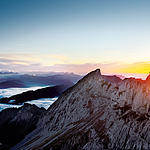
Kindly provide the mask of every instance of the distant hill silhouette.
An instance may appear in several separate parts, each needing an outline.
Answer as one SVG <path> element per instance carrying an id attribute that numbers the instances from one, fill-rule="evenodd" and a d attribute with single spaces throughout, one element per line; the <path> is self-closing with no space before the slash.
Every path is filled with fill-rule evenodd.
<path id="1" fill-rule="evenodd" d="M 44 86 L 61 85 L 66 84 L 70 82 L 76 83 L 81 77 L 81 76 L 73 74 L 68 74 L 58 75 L 60 74 L 46 76 L 44 75 L 37 76 L 25 74 L 21 75 L 22 74 L 16 74 L 14 75 L 15 74 L 7 76 L 0 77 L 0 87 L 1 89 L 10 88 L 22 88 L 27 87 L 40 86 Z"/>
<path id="2" fill-rule="evenodd" d="M 22 81 L 18 80 L 8 80 L 0 82 L 0 89 L 11 88 L 23 88 L 27 87 Z"/>
<path id="3" fill-rule="evenodd" d="M 49 87 L 44 88 L 33 91 L 33 90 L 25 92 L 24 92 L 20 94 L 15 95 L 8 98 L 7 97 L 3 98 L 0 99 L 0 103 L 13 104 L 21 104 L 27 101 L 36 100 L 42 98 L 52 98 L 60 96 L 62 92 L 63 92 L 68 88 L 74 85 L 72 82 L 69 82 L 63 85 L 60 85 Z M 13 100 L 12 102 L 10 101 Z"/>

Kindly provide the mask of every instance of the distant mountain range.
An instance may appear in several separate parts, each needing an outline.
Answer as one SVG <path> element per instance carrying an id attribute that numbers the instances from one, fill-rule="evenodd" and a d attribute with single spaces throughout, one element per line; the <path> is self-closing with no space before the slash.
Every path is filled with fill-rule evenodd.
<path id="1" fill-rule="evenodd" d="M 19 80 L 13 79 L 7 79 L 9 80 L 1 81 L 0 84 L 0 89 L 13 88 L 24 88 L 29 87 L 25 84 L 23 84 L 25 83 Z"/>
<path id="2" fill-rule="evenodd" d="M 81 77 L 80 75 L 72 74 L 63 74 L 47 75 L 37 75 L 21 74 L 8 74 L 10 75 L 0 76 L 0 87 L 1 89 L 8 88 L 22 88 L 27 87 L 40 86 L 44 86 L 61 85 L 66 84 L 70 82 L 76 83 Z"/>
<path id="3" fill-rule="evenodd" d="M 17 72 L 5 71 L 0 71 L 0 75 L 4 75 L 11 74 L 19 74 Z"/>

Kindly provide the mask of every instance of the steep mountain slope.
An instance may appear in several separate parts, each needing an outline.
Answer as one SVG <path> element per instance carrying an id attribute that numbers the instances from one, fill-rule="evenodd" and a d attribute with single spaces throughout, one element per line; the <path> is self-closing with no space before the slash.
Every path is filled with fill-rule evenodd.
<path id="1" fill-rule="evenodd" d="M 150 149 L 150 112 L 149 108 L 150 102 L 150 86 L 147 81 L 144 81 L 131 78 L 132 79 L 119 80 L 113 79 L 108 77 L 102 76 L 99 69 L 90 73 L 82 79 L 75 85 L 71 88 L 64 92 L 54 104 L 50 106 L 45 116 L 40 119 L 38 123 L 37 128 L 32 132 L 23 140 L 11 149 L 34 150 L 42 149 L 47 150 L 70 150 L 81 149 L 88 150 L 95 149 L 93 150 L 108 149 Z"/>

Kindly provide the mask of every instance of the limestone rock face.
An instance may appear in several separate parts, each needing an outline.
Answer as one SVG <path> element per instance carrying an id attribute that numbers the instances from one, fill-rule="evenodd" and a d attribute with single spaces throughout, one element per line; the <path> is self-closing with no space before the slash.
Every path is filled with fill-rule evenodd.
<path id="1" fill-rule="evenodd" d="M 82 79 L 75 85 L 69 89 L 64 92 L 54 104 L 50 106 L 45 116 L 40 119 L 35 130 L 26 136 L 27 137 L 11 149 L 20 150 L 36 150 L 40 149 L 49 150 L 71 150 L 80 149 L 87 150 L 122 149 L 139 149 L 137 150 L 146 149 L 144 150 L 150 149 L 150 112 L 149 108 L 150 102 L 150 88 L 149 84 L 145 81 L 135 79 L 131 78 L 130 79 L 120 80 L 116 77 L 102 76 L 99 69 L 90 73 Z"/>

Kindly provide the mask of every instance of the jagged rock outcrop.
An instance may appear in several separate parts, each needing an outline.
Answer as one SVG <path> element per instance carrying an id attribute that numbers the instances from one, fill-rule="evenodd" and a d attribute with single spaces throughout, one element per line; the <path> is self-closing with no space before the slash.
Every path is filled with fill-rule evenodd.
<path id="1" fill-rule="evenodd" d="M 40 119 L 36 129 L 28 135 L 19 143 L 11 148 L 14 150 L 37 150 L 41 149 L 48 150 L 81 150 L 79 149 L 87 150 L 122 149 L 122 150 L 131 149 L 139 149 L 137 150 L 146 149 L 144 150 L 150 149 L 150 112 L 149 108 L 150 102 L 150 88 L 146 81 L 134 79 L 133 78 L 122 80 L 115 80 L 108 77 L 102 76 L 99 69 L 90 73 L 82 79 L 75 85 L 71 88 L 64 92 L 58 99 L 55 103 L 50 106 L 45 116 Z"/>
<path id="2" fill-rule="evenodd" d="M 44 116 L 44 115 L 46 111 L 44 108 L 38 108 L 37 106 L 29 104 L 23 104 L 25 105 L 19 108 L 10 108 L 6 109 L 1 112 L 0 113 L 0 149 L 4 149 L 4 150 L 8 149 L 19 142 L 20 141 L 28 134 L 36 128 L 36 125 L 40 117 Z"/>

